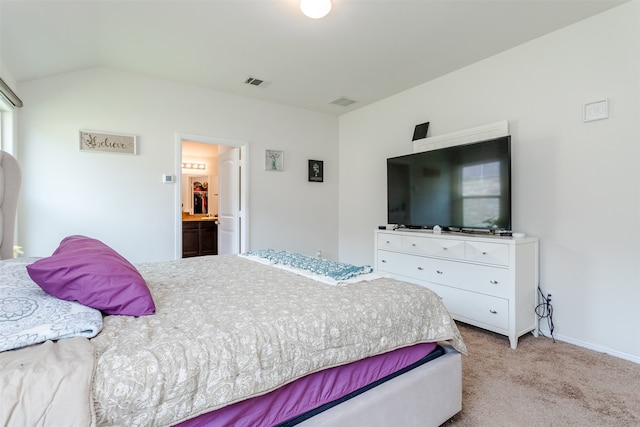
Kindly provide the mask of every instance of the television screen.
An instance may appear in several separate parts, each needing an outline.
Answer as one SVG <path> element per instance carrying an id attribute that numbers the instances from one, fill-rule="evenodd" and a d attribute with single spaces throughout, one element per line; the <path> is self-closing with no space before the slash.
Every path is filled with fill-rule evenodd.
<path id="1" fill-rule="evenodd" d="M 511 188 L 510 135 L 500 138 L 417 153 L 387 159 L 387 181 L 388 223 L 408 227 L 431 228 L 437 224 L 444 229 L 470 229 L 511 230 Z"/>

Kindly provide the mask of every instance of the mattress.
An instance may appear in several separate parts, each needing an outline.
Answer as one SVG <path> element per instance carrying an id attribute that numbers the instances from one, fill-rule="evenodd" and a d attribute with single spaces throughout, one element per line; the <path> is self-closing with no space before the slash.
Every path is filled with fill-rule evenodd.
<path id="1" fill-rule="evenodd" d="M 319 413 L 324 411 L 374 387 L 444 354 L 444 350 L 435 343 L 424 343 L 396 350 L 345 365 L 331 368 L 311 374 L 264 395 L 255 397 L 198 417 L 177 425 L 181 427 L 201 427 L 212 426 L 243 427 L 247 426 L 258 427 L 276 426 L 287 427 L 296 425 Z"/>

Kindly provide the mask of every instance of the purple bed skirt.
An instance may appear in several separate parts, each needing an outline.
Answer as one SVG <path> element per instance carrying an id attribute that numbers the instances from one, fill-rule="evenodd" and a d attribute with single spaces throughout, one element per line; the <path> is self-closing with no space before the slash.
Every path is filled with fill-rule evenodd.
<path id="1" fill-rule="evenodd" d="M 425 343 L 403 348 L 348 364 L 316 372 L 261 396 L 254 397 L 196 417 L 178 424 L 177 427 L 231 427 L 263 427 L 279 425 L 344 397 L 375 382 L 383 379 L 416 363 L 434 351 L 437 347 L 437 343 Z"/>

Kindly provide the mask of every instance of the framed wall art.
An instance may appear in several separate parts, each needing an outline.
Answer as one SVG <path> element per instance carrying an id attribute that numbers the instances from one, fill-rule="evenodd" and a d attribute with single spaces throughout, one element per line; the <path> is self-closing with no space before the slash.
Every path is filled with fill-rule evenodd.
<path id="1" fill-rule="evenodd" d="M 270 150 L 265 150 L 265 171 L 284 171 L 284 161 L 283 159 L 284 155 L 284 151 Z"/>
<path id="2" fill-rule="evenodd" d="M 324 171 L 323 170 L 323 161 L 317 160 L 308 160 L 308 181 L 313 182 L 323 182 Z"/>
<path id="3" fill-rule="evenodd" d="M 129 154 L 137 154 L 137 145 L 136 136 L 132 135 L 108 132 L 104 132 L 87 130 L 80 130 L 80 151 L 107 152 Z"/>

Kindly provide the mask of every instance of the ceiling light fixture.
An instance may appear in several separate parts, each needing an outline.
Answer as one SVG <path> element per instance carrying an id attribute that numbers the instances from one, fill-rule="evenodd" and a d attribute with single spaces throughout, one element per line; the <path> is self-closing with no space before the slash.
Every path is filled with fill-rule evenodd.
<path id="1" fill-rule="evenodd" d="M 332 7 L 331 0 L 300 0 L 300 8 L 303 14 L 310 18 L 315 19 L 319 19 L 325 17 L 330 11 Z"/>

